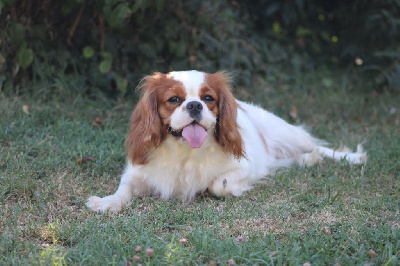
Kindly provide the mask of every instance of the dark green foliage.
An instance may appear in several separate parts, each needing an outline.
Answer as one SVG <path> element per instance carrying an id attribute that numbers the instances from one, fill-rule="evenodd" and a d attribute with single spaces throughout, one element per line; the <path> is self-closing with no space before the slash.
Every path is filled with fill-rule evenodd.
<path id="1" fill-rule="evenodd" d="M 249 85 L 258 75 L 267 76 L 269 81 L 280 79 L 290 80 L 300 73 L 325 65 L 342 67 L 350 65 L 366 71 L 366 78 L 373 77 L 374 84 L 381 88 L 385 87 L 396 89 L 400 86 L 400 62 L 399 30 L 400 0 L 348 1 L 340 2 L 303 0 L 281 1 L 227 1 L 223 0 L 211 1 L 190 0 L 186 1 L 144 0 L 139 1 L 125 0 L 111 1 L 77 0 L 55 1 L 0 0 L 0 91 L 9 93 L 20 92 L 20 88 L 38 89 L 44 81 L 53 80 L 56 88 L 59 82 L 68 82 L 70 90 L 91 94 L 100 90 L 110 95 L 123 94 L 132 90 L 143 76 L 152 72 L 188 69 L 199 69 L 209 72 L 224 69 L 236 72 L 240 76 L 238 80 Z"/>
<path id="2" fill-rule="evenodd" d="M 284 1 L 253 0 L 251 1 L 240 1 L 248 6 L 251 17 L 254 21 L 258 35 L 268 36 L 272 41 L 278 41 L 284 46 L 295 46 L 311 57 L 314 64 L 338 64 L 343 66 L 350 64 L 360 67 L 365 73 L 368 78 L 373 74 L 375 86 L 386 86 L 392 89 L 398 89 L 400 85 L 400 42 L 400 0 L 372 0 L 342 1 L 338 2 L 332 1 L 308 1 L 304 0 Z M 307 63 L 303 60 L 302 64 Z"/>

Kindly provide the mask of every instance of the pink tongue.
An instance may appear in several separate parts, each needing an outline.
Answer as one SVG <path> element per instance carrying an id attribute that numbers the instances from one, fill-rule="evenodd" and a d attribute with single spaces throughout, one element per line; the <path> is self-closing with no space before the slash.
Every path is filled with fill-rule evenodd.
<path id="1" fill-rule="evenodd" d="M 208 134 L 204 128 L 198 124 L 191 124 L 183 128 L 182 135 L 189 143 L 192 148 L 200 148 L 207 137 Z"/>

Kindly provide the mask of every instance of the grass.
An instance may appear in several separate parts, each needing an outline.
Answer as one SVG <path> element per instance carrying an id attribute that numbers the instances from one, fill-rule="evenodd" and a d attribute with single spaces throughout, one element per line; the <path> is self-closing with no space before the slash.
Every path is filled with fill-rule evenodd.
<path id="1" fill-rule="evenodd" d="M 239 265 L 269 264 L 273 265 L 326 264 L 397 265 L 400 257 L 400 94 L 367 92 L 361 82 L 348 82 L 344 72 L 321 78 L 317 73 L 313 76 L 300 77 L 290 86 L 271 86 L 262 81 L 256 90 L 237 89 L 236 93 L 240 98 L 255 101 L 287 120 L 308 125 L 315 136 L 329 141 L 336 147 L 346 144 L 353 148 L 362 142 L 369 155 L 368 163 L 363 167 L 325 160 L 324 164 L 305 168 L 294 167 L 280 172 L 241 197 L 226 199 L 218 199 L 201 194 L 189 205 L 176 201 L 165 202 L 155 197 L 138 197 L 119 214 L 101 214 L 90 212 L 84 204 L 87 197 L 93 195 L 107 195 L 115 191 L 125 160 L 123 144 L 133 104 L 124 100 L 114 101 L 97 98 L 85 98 L 58 91 L 51 96 L 42 97 L 25 95 L 19 97 L 0 95 L 0 264 L 11 265 L 81 264 L 85 265 L 170 264 L 194 264 L 225 265 L 233 261 Z M 144 249 L 153 248 L 154 257 L 147 257 L 144 252 L 136 254 L 135 249 L 138 245 Z M 92 125 L 96 116 L 101 118 L 102 126 Z M 326 86 L 320 81 L 326 77 L 332 81 Z M 140 261 L 133 261 L 133 255 L 139 255 Z M 29 115 L 23 111 L 24 105 L 28 106 Z"/>

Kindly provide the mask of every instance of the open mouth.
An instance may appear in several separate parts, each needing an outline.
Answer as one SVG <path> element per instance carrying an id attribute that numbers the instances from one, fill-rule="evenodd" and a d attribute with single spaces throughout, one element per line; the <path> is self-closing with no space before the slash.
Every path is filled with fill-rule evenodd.
<path id="1" fill-rule="evenodd" d="M 192 148 L 200 148 L 207 137 L 208 135 L 207 131 L 199 124 L 195 122 L 192 123 L 186 126 L 181 130 L 177 131 L 173 130 L 169 125 L 168 130 L 174 137 L 183 137 L 189 144 Z"/>

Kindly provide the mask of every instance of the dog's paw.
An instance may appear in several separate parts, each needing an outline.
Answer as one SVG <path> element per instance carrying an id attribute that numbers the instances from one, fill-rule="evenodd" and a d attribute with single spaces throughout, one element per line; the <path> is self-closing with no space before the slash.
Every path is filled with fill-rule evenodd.
<path id="1" fill-rule="evenodd" d="M 241 182 L 237 180 L 233 180 L 228 178 L 224 178 L 222 179 L 221 178 L 214 180 L 214 182 L 208 187 L 208 191 L 214 195 L 218 197 L 230 197 L 234 196 L 236 197 L 241 195 L 246 191 L 250 190 L 252 187 L 248 184 L 246 180 L 243 180 L 246 182 Z"/>
<path id="2" fill-rule="evenodd" d="M 122 204 L 120 200 L 112 195 L 111 196 L 107 196 L 103 198 L 97 197 L 98 196 L 93 196 L 89 197 L 86 203 L 86 206 L 90 208 L 93 211 L 106 212 L 107 210 L 114 213 L 119 212 L 122 208 Z"/>
<path id="3" fill-rule="evenodd" d="M 367 160 L 367 154 L 364 150 L 362 146 L 362 144 L 358 144 L 357 147 L 357 149 L 355 153 L 350 153 L 346 156 L 346 160 L 354 164 L 366 164 Z"/>
<path id="4" fill-rule="evenodd" d="M 208 187 L 208 191 L 212 194 L 217 197 L 230 197 L 233 195 L 226 190 L 227 184 L 227 180 L 225 179 L 222 180 L 218 179 L 217 180 L 213 180 L 215 181 Z"/>
<path id="5" fill-rule="evenodd" d="M 347 157 L 346 158 L 348 161 L 354 164 L 366 164 L 367 160 L 367 154 L 365 153 L 353 153 L 355 154 L 351 154 Z"/>

